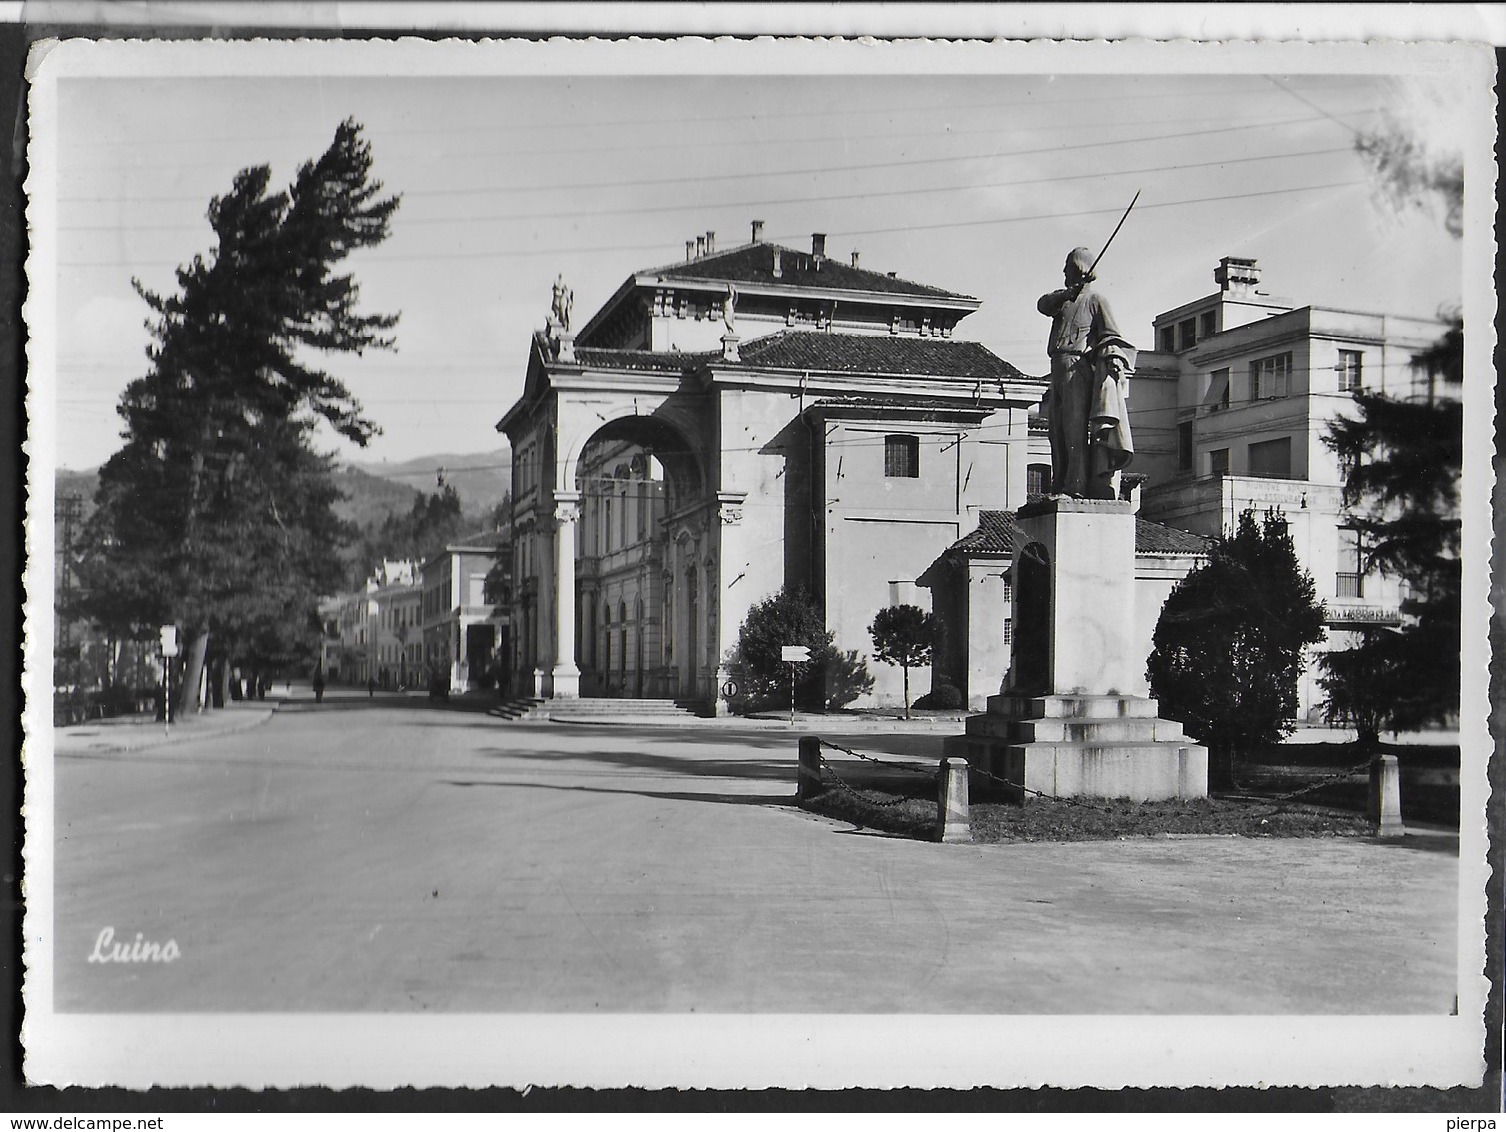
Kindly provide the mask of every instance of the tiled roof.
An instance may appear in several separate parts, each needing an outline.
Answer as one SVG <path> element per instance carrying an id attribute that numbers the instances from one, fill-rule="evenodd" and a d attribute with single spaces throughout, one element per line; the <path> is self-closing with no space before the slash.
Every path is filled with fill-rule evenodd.
<path id="1" fill-rule="evenodd" d="M 1021 371 L 976 342 L 949 339 L 894 336 L 871 336 L 788 330 L 747 342 L 740 347 L 741 364 L 763 368 L 870 374 L 898 374 L 1015 381 L 1028 378 Z"/>
<path id="2" fill-rule="evenodd" d="M 1011 381 L 1034 380 L 978 343 L 951 339 L 834 334 L 817 331 L 787 330 L 745 342 L 740 349 L 740 363 L 720 362 L 721 352 L 662 352 L 594 347 L 576 347 L 577 364 L 594 368 L 675 373 L 687 371 L 707 362 L 767 369 L 837 373 L 920 376 Z"/>
<path id="3" fill-rule="evenodd" d="M 1207 554 L 1211 543 L 1210 539 L 1159 523 L 1136 517 L 1136 553 Z"/>
<path id="4" fill-rule="evenodd" d="M 675 279 L 721 281 L 746 284 L 797 285 L 803 288 L 862 291 L 944 300 L 977 301 L 974 297 L 852 266 L 833 258 L 823 257 L 817 270 L 811 253 L 768 243 L 756 243 L 742 246 L 689 261 L 644 270 L 636 274 Z M 781 276 L 772 274 L 775 248 L 781 253 Z"/>
<path id="5" fill-rule="evenodd" d="M 1018 530 L 1013 511 L 980 511 L 978 528 L 951 545 L 952 550 L 998 553 L 1012 553 L 1015 548 Z M 1210 540 L 1166 525 L 1143 519 L 1136 516 L 1136 553 L 1185 554 L 1207 554 Z"/>
<path id="6" fill-rule="evenodd" d="M 595 347 L 577 347 L 575 353 L 578 364 L 595 368 L 668 372 L 682 372 L 712 355 L 705 353 L 684 353 L 680 352 L 618 349 Z"/>
<path id="7" fill-rule="evenodd" d="M 981 511 L 977 528 L 953 544 L 950 549 L 1005 553 L 1013 553 L 1018 528 L 1015 523 L 1014 514 L 1008 511 Z"/>

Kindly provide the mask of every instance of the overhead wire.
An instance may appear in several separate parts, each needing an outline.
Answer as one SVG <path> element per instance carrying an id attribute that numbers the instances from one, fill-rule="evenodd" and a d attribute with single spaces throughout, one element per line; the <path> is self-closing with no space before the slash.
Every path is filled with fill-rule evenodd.
<path id="1" fill-rule="evenodd" d="M 1065 182 L 1188 170 L 1316 156 L 1327 156 L 1354 152 L 1348 147 L 1331 147 L 1322 149 L 1194 162 L 1043 177 L 878 191 L 858 190 L 848 193 L 830 193 L 784 198 L 717 202 L 717 209 L 754 208 L 851 200 L 968 192 L 979 190 Z M 406 226 L 506 221 L 513 222 L 615 215 L 642 215 L 654 213 L 683 211 L 686 205 L 676 203 L 656 205 L 524 213 L 471 214 L 448 217 L 403 217 L 402 224 Z M 167 224 L 58 225 L 58 230 L 68 232 L 101 231 L 145 232 L 199 230 L 208 222 L 200 219 Z"/>

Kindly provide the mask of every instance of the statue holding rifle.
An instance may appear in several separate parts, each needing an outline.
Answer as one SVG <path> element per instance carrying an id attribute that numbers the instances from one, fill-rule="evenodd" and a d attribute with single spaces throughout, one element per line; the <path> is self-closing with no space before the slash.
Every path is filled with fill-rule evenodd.
<path id="1" fill-rule="evenodd" d="M 1087 248 L 1078 247 L 1068 256 L 1064 268 L 1064 288 L 1041 296 L 1037 310 L 1053 319 L 1048 349 L 1051 361 L 1051 379 L 1047 395 L 1052 466 L 1050 493 L 1083 498 L 1114 499 L 1113 475 L 1132 461 L 1133 449 L 1126 404 L 1128 378 L 1135 368 L 1136 349 L 1121 334 L 1106 300 L 1092 286 L 1098 261 Z"/>

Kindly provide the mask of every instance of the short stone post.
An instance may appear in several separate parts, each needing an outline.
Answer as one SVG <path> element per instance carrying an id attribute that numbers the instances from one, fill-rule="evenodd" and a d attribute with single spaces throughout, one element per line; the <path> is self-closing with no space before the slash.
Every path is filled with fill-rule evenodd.
<path id="1" fill-rule="evenodd" d="M 800 738 L 796 798 L 797 802 L 808 800 L 821 791 L 821 741 L 818 737 L 806 736 Z"/>
<path id="2" fill-rule="evenodd" d="M 969 817 L 969 804 L 968 787 L 969 765 L 966 759 L 956 758 L 942 759 L 939 778 L 937 832 L 939 842 L 947 843 L 963 843 L 972 841 Z"/>
<path id="3" fill-rule="evenodd" d="M 1399 766 L 1395 755 L 1379 755 L 1372 760 L 1370 768 L 1368 816 L 1375 835 L 1381 837 L 1399 837 L 1405 834 L 1400 803 Z"/>

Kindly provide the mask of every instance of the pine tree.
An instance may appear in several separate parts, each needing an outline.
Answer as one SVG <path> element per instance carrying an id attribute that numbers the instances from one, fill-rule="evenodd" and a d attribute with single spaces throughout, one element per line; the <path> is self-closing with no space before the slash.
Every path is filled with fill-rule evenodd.
<path id="1" fill-rule="evenodd" d="M 1408 730 L 1443 721 L 1458 710 L 1461 591 L 1459 489 L 1462 464 L 1462 402 L 1453 396 L 1440 396 L 1440 384 L 1458 389 L 1463 377 L 1463 327 L 1457 319 L 1437 343 L 1412 359 L 1428 376 L 1426 395 L 1406 399 L 1368 392 L 1355 393 L 1356 415 L 1333 421 L 1324 439 L 1347 470 L 1342 499 L 1364 547 L 1364 566 L 1404 582 L 1401 628 L 1368 630 L 1357 648 L 1325 655 L 1322 662 L 1331 718 L 1356 725 L 1363 743 L 1374 743 L 1380 730 Z"/>
<path id="2" fill-rule="evenodd" d="M 1259 746 L 1276 742 L 1291 732 L 1298 707 L 1298 684 L 1305 648 L 1324 639 L 1324 607 L 1316 599 L 1312 577 L 1299 565 L 1284 516 L 1268 511 L 1258 526 L 1252 510 L 1240 514 L 1235 531 L 1214 541 L 1207 564 L 1190 572 L 1173 590 L 1161 610 L 1148 663 L 1149 688 L 1166 715 L 1183 723 L 1191 735 L 1210 747 L 1212 777 L 1222 785 L 1231 780 L 1235 762 Z"/>
<path id="3" fill-rule="evenodd" d="M 321 158 L 304 164 L 286 192 L 269 193 L 270 168 L 247 168 L 207 210 L 217 245 L 177 272 L 178 290 L 165 296 L 132 282 L 154 314 L 148 373 L 128 386 L 119 403 L 126 444 L 103 466 L 81 570 L 95 617 L 140 631 L 158 623 L 177 623 L 191 642 L 184 703 L 190 702 L 213 634 L 218 655 L 263 662 L 305 650 L 317 593 L 338 583 L 337 546 L 348 533 L 332 511 L 337 496 L 328 459 L 314 451 L 314 431 L 320 420 L 360 446 L 378 431 L 340 380 L 309 363 L 308 354 L 390 349 L 397 316 L 358 313 L 359 288 L 353 276 L 336 271 L 352 251 L 384 241 L 399 198 L 382 196 L 359 124 L 346 120 Z"/>

